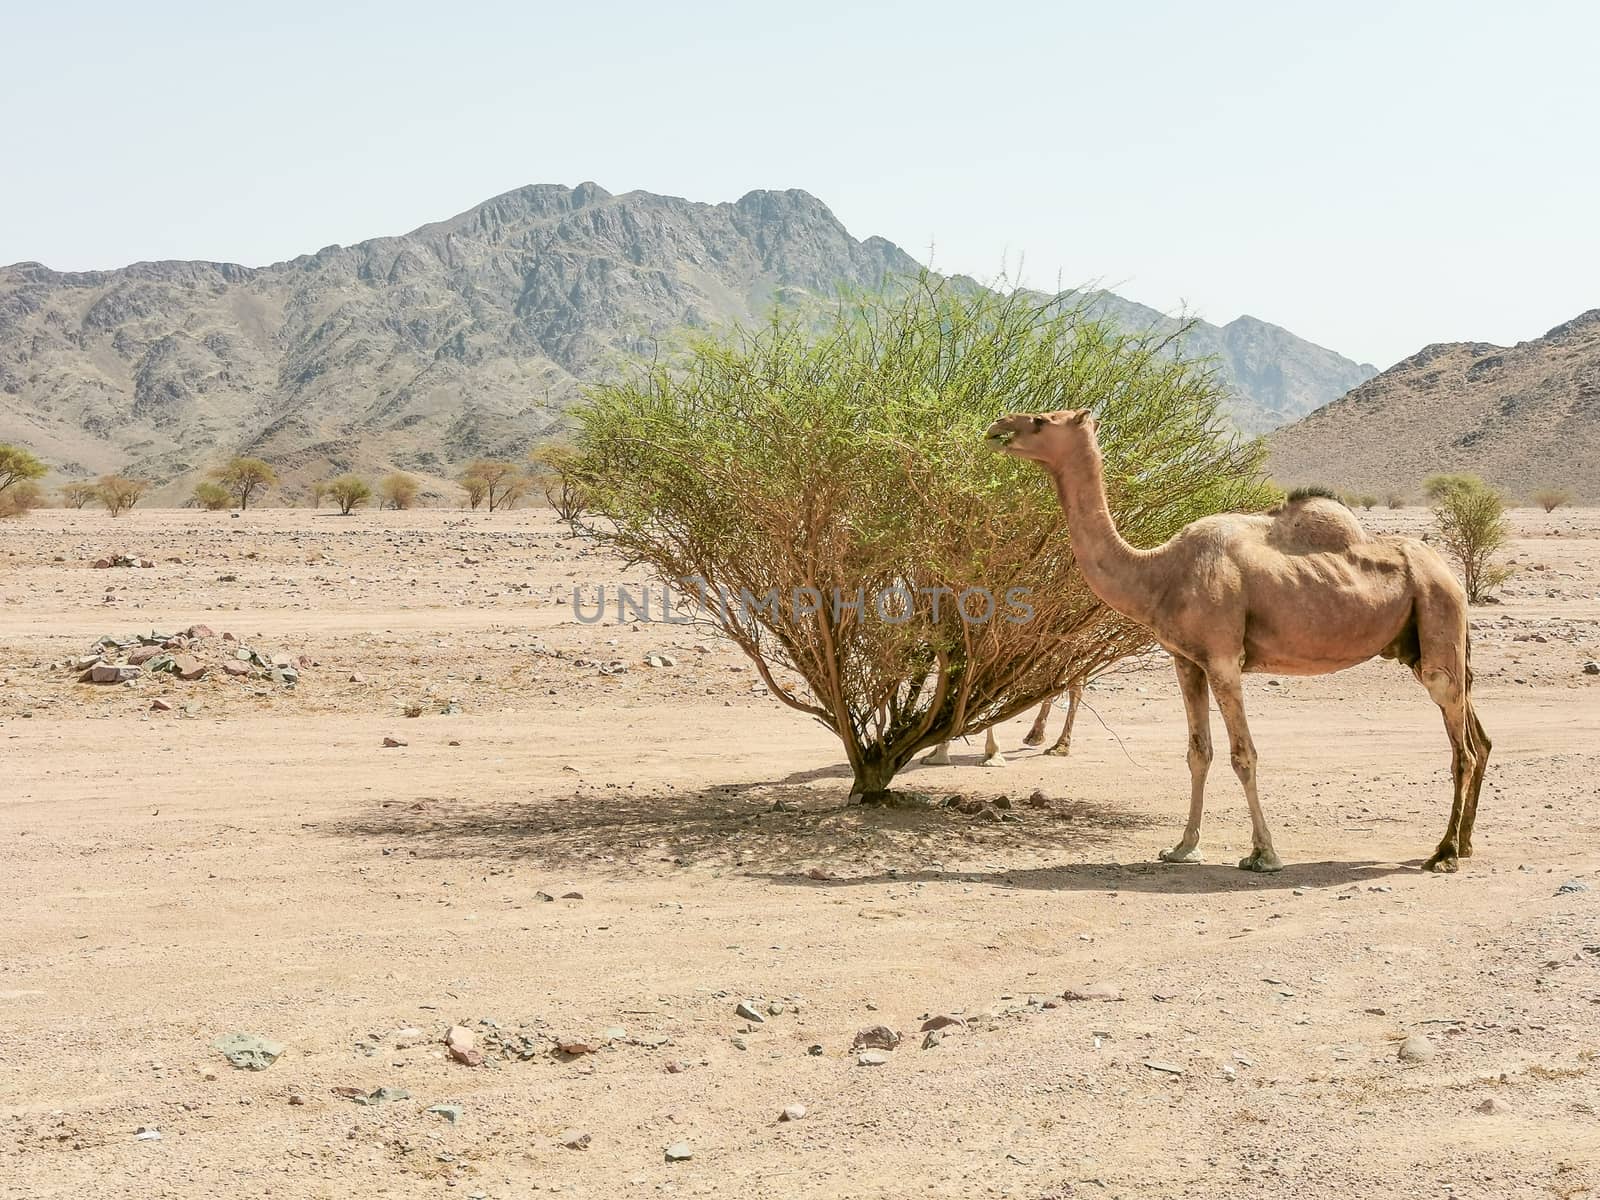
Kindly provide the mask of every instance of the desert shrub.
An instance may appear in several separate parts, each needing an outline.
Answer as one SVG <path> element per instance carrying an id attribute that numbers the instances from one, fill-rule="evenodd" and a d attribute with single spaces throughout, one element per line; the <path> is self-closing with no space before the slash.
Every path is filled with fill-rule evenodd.
<path id="1" fill-rule="evenodd" d="M 338 505 L 342 514 L 349 515 L 354 508 L 367 502 L 372 494 L 372 490 L 365 480 L 351 474 L 347 474 L 336 478 L 328 483 L 327 493 Z"/>
<path id="2" fill-rule="evenodd" d="M 1495 561 L 1495 557 L 1509 541 L 1509 524 L 1505 518 L 1503 496 L 1473 476 L 1459 476 L 1439 491 L 1433 502 L 1434 519 L 1443 545 L 1460 569 L 1470 602 L 1479 604 L 1512 573 L 1509 568 Z"/>
<path id="3" fill-rule="evenodd" d="M 1363 493 L 1354 497 L 1355 504 L 1365 510 L 1370 511 L 1379 503 L 1379 499 L 1376 495 Z"/>
<path id="4" fill-rule="evenodd" d="M 467 501 L 473 511 L 477 510 L 483 502 L 489 486 L 486 481 L 474 475 L 468 474 L 459 479 L 459 484 L 465 493 Z"/>
<path id="5" fill-rule="evenodd" d="M 36 508 L 43 507 L 45 500 L 43 489 L 32 479 L 24 479 L 15 482 L 0 493 L 0 518 L 21 517 Z"/>
<path id="6" fill-rule="evenodd" d="M 1390 493 L 1386 499 L 1387 507 L 1393 510 L 1403 509 L 1409 502 L 1408 497 L 1400 493 Z"/>
<path id="7" fill-rule="evenodd" d="M 925 278 L 901 292 L 843 302 L 824 324 L 779 315 L 760 330 L 693 342 L 683 359 L 641 367 L 621 381 L 592 388 L 575 411 L 579 456 L 568 469 L 584 490 L 589 532 L 703 600 L 689 615 L 718 627 L 747 653 L 775 698 L 818 719 L 841 739 L 860 794 L 880 793 L 918 750 L 1009 717 L 1151 643 L 1147 632 L 1099 603 L 1075 568 L 1058 501 L 1041 471 L 984 447 L 986 424 L 1007 412 L 1089 405 L 1100 420 L 1111 510 L 1135 545 L 1155 545 L 1204 513 L 1263 508 L 1271 497 L 1260 481 L 1261 446 L 1228 436 L 1219 406 L 1224 389 L 1212 373 L 1174 355 L 1172 338 L 1120 334 L 1062 299 L 1041 305 L 1023 293 L 998 293 Z"/>
<path id="8" fill-rule="evenodd" d="M 263 492 L 279 481 L 274 468 L 260 458 L 236 457 L 213 473 L 213 478 L 237 498 L 241 510 L 246 509 L 252 497 Z"/>
<path id="9" fill-rule="evenodd" d="M 465 489 L 469 479 L 481 483 L 482 491 L 478 501 L 471 505 L 478 508 L 478 502 L 486 501 L 491 513 L 503 508 L 510 509 L 525 492 L 528 481 L 516 464 L 504 460 L 476 459 L 467 467 L 460 482 Z M 468 499 L 472 499 L 472 489 L 468 487 Z"/>
<path id="10" fill-rule="evenodd" d="M 582 512 L 584 499 L 582 486 L 572 471 L 579 458 L 577 448 L 565 443 L 551 442 L 537 448 L 530 455 L 532 482 L 539 487 L 550 506 L 561 519 L 570 523 L 575 522 Z"/>
<path id="11" fill-rule="evenodd" d="M 63 506 L 81 510 L 86 504 L 97 498 L 97 485 L 90 481 L 74 481 L 61 486 L 59 492 Z"/>
<path id="12" fill-rule="evenodd" d="M 46 473 L 48 468 L 29 451 L 12 445 L 0 443 L 0 495 L 22 483 L 38 479 Z"/>
<path id="13" fill-rule="evenodd" d="M 384 477 L 379 486 L 379 494 L 381 503 L 397 510 L 409 509 L 413 505 L 420 490 L 420 486 L 417 480 L 411 476 L 402 472 L 394 472 Z"/>
<path id="14" fill-rule="evenodd" d="M 205 480 L 196 484 L 192 492 L 192 500 L 201 507 L 209 511 L 220 511 L 228 508 L 232 501 L 232 493 L 219 482 L 212 480 Z"/>
<path id="15" fill-rule="evenodd" d="M 1536 490 L 1532 495 L 1531 499 L 1547 513 L 1553 512 L 1557 508 L 1570 502 L 1572 498 L 1571 492 L 1565 489 L 1549 487 Z"/>
<path id="16" fill-rule="evenodd" d="M 1476 475 L 1460 473 L 1442 473 L 1429 476 L 1423 481 L 1423 492 L 1430 504 L 1436 504 L 1450 492 L 1459 489 L 1471 489 L 1483 486 L 1482 482 Z"/>
<path id="17" fill-rule="evenodd" d="M 97 497 L 113 518 L 135 506 L 147 488 L 147 482 L 117 474 L 102 476 L 96 487 Z"/>
<path id="18" fill-rule="evenodd" d="M 308 486 L 307 494 L 314 509 L 319 509 L 322 502 L 329 495 L 329 481 L 319 480 L 312 483 Z"/>

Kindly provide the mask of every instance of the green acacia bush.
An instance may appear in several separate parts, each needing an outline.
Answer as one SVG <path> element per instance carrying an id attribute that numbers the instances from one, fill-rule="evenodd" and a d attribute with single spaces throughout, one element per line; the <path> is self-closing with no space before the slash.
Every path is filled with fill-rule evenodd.
<path id="1" fill-rule="evenodd" d="M 208 511 L 220 511 L 230 507 L 233 497 L 229 490 L 218 481 L 204 480 L 195 485 L 192 491 L 192 499 L 194 503 Z"/>
<path id="2" fill-rule="evenodd" d="M 1449 485 L 1439 489 L 1433 503 L 1435 524 L 1445 549 L 1459 566 L 1470 603 L 1481 603 L 1511 575 L 1510 568 L 1496 561 L 1496 556 L 1510 540 L 1509 524 L 1504 515 L 1504 498 L 1474 475 L 1451 476 Z"/>
<path id="3" fill-rule="evenodd" d="M 760 329 L 694 342 L 680 360 L 644 366 L 620 382 L 593 388 L 575 412 L 577 454 L 564 469 L 582 491 L 588 531 L 668 581 L 686 581 L 707 600 L 696 612 L 742 647 L 778 700 L 815 717 L 842 739 L 859 794 L 879 794 L 918 750 L 1009 717 L 1150 643 L 1147 633 L 1099 604 L 1075 569 L 1058 500 L 1037 468 L 988 451 L 981 438 L 987 423 L 1009 411 L 1090 406 L 1100 421 L 1111 509 L 1134 545 L 1154 545 L 1205 513 L 1264 507 L 1272 498 L 1260 475 L 1262 448 L 1229 435 L 1219 408 L 1223 389 L 1208 367 L 1178 358 L 1171 337 L 1124 335 L 1089 317 L 1069 299 L 1003 294 L 926 277 L 896 292 L 844 300 L 827 320 L 780 314 Z M 985 624 L 964 620 L 950 598 L 985 588 L 998 612 Z M 997 615 L 1013 594 L 1025 594 L 1032 619 L 1014 623 Z M 747 596 L 757 603 L 718 603 L 718 595 Z"/>

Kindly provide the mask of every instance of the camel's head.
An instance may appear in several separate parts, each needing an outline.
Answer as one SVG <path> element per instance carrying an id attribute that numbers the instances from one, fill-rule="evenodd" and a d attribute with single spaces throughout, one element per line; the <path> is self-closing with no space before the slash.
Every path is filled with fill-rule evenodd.
<path id="1" fill-rule="evenodd" d="M 1039 414 L 1011 414 L 996 421 L 986 430 L 985 439 L 994 448 L 1014 456 L 1039 462 L 1050 462 L 1059 459 L 1073 441 L 1094 432 L 1095 424 L 1087 409 L 1071 409 Z"/>

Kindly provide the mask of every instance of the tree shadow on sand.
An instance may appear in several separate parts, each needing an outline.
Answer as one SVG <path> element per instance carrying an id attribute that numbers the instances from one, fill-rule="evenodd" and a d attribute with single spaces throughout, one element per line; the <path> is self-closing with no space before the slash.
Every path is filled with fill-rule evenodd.
<path id="1" fill-rule="evenodd" d="M 1297 864 L 1277 876 L 1253 875 L 1223 866 L 1088 861 L 1131 851 L 1129 833 L 1169 823 L 1100 801 L 1066 798 L 970 815 L 940 806 L 868 807 L 842 802 L 839 768 L 826 768 L 771 781 L 735 783 L 698 789 L 638 789 L 580 785 L 567 793 L 530 800 L 446 796 L 384 802 L 354 820 L 320 825 L 323 834 L 374 841 L 388 853 L 435 859 L 465 859 L 614 873 L 659 864 L 737 869 L 779 885 L 835 887 L 908 880 L 948 880 L 1047 890 L 1131 890 L 1174 893 L 1345 885 L 1400 869 L 1390 864 Z M 984 800 L 997 794 L 989 787 L 966 794 Z"/>

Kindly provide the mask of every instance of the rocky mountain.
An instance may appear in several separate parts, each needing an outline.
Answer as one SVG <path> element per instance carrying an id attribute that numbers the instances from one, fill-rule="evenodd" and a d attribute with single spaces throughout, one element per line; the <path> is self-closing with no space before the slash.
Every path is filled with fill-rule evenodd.
<path id="1" fill-rule="evenodd" d="M 209 262 L 143 262 L 119 270 L 63 273 L 32 262 L 0 268 L 0 440 L 27 445 L 65 476 L 123 469 L 169 484 L 157 498 L 176 497 L 195 475 L 222 457 L 242 451 L 272 460 L 290 480 L 394 466 L 437 477 L 476 454 L 517 454 L 555 425 L 576 387 L 683 330 L 759 318 L 776 299 L 829 295 L 841 282 L 866 287 L 918 268 L 909 256 L 883 238 L 854 239 L 822 202 L 802 191 L 754 191 L 736 202 L 711 205 L 641 192 L 615 196 L 589 182 L 577 188 L 537 184 L 510 192 L 437 224 L 260 268 Z M 1241 428 L 1254 433 L 1327 402 L 1374 372 L 1263 322 L 1243 317 L 1226 326 L 1196 325 L 1188 352 L 1218 355 Z M 1171 324 L 1162 314 L 1102 292 L 1097 302 L 1128 325 Z"/>
<path id="2" fill-rule="evenodd" d="M 1593 309 L 1535 339 L 1508 348 L 1485 343 L 1449 343 L 1429 345 L 1334 402 L 1270 436 L 1272 474 L 1284 486 L 1319 482 L 1350 491 L 1418 496 L 1422 479 L 1439 471 L 1475 472 L 1519 500 L 1539 486 L 1565 487 L 1586 501 L 1600 499 L 1600 309 Z"/>

